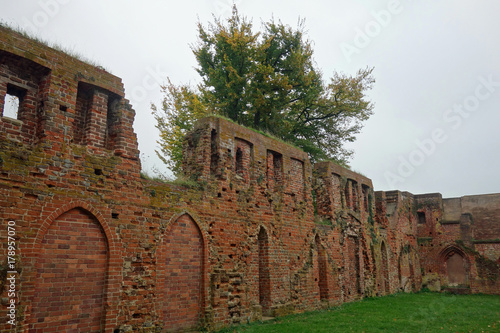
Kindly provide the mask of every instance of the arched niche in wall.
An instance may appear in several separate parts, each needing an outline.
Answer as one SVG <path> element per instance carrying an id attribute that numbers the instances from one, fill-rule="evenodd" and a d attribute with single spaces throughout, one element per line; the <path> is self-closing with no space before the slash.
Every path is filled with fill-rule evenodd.
<path id="1" fill-rule="evenodd" d="M 443 249 L 439 255 L 440 267 L 441 268 L 440 272 L 445 279 L 444 284 L 450 287 L 464 287 L 469 285 L 469 269 L 470 265 L 466 253 L 462 249 L 454 245 L 450 245 Z"/>
<path id="2" fill-rule="evenodd" d="M 35 285 L 34 296 L 31 301 L 31 313 L 29 323 L 29 329 L 35 331 L 42 331 L 47 328 L 55 329 L 60 332 L 78 330 L 88 332 L 100 332 L 105 330 L 105 311 L 106 287 L 109 258 L 109 247 L 107 237 L 98 219 L 90 212 L 80 207 L 76 207 L 62 214 L 53 220 L 42 237 L 37 256 Z"/>
<path id="3" fill-rule="evenodd" d="M 160 278 L 159 285 L 160 290 L 159 294 L 162 302 L 162 313 L 164 325 L 168 331 L 174 331 L 191 330 L 199 327 L 204 312 L 205 298 L 205 259 L 206 253 L 204 235 L 195 221 L 188 213 L 184 213 L 174 218 L 168 227 L 163 238 L 162 251 L 159 261 Z"/>

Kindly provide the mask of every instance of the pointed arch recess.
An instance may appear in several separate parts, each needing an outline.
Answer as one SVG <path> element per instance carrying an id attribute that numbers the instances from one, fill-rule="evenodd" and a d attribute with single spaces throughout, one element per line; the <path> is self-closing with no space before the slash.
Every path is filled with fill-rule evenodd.
<path id="1" fill-rule="evenodd" d="M 208 272 L 207 267 L 208 263 L 207 232 L 199 222 L 200 220 L 196 215 L 188 211 L 183 211 L 171 217 L 165 230 L 161 237 L 161 247 L 157 263 L 158 271 L 158 298 L 159 312 L 166 328 L 183 330 L 193 328 L 199 325 L 206 311 L 208 284 Z M 185 302 L 177 302 L 181 293 Z M 184 316 L 176 316 L 179 312 L 184 312 Z M 189 245 L 184 244 L 180 244 L 187 241 Z M 183 267 L 191 266 L 188 270 Z M 176 272 L 172 272 L 175 266 Z M 174 287 L 172 283 L 178 283 Z"/>
<path id="2" fill-rule="evenodd" d="M 36 291 L 38 280 L 41 276 L 37 268 L 44 264 L 41 263 L 44 246 L 43 242 L 47 235 L 53 224 L 60 219 L 64 219 L 66 215 L 74 211 L 82 216 L 87 215 L 88 220 L 97 224 L 104 239 L 103 251 L 106 251 L 104 262 L 102 258 L 86 264 L 87 269 L 94 269 L 97 264 L 105 265 L 104 274 L 101 282 L 102 286 L 102 311 L 100 317 L 100 327 L 93 327 L 92 330 L 100 331 L 102 329 L 106 330 L 112 327 L 116 326 L 117 310 L 114 305 L 117 305 L 119 297 L 119 278 L 120 266 L 118 261 L 121 256 L 117 247 L 115 238 L 112 234 L 108 223 L 101 212 L 92 205 L 82 200 L 72 200 L 53 210 L 43 221 L 39 228 L 31 246 L 26 249 L 25 254 L 27 260 L 32 262 L 32 270 L 27 273 L 27 280 L 32 282 L 25 284 L 24 293 L 24 297 L 28 299 L 33 299 L 36 295 Z M 28 309 L 31 317 L 35 312 L 36 308 L 35 307 Z M 65 251 L 66 245 L 61 250 Z"/>
<path id="3" fill-rule="evenodd" d="M 460 247 L 453 244 L 449 244 L 442 249 L 439 254 L 439 258 L 440 262 L 442 262 L 449 258 L 449 257 L 455 253 L 456 253 L 462 256 L 467 263 L 469 262 L 469 259 L 465 251 L 461 248 Z"/>
<path id="4" fill-rule="evenodd" d="M 449 286 L 453 287 L 462 286 L 469 286 L 470 261 L 468 256 L 464 250 L 453 244 L 447 246 L 439 253 L 438 258 L 440 266 L 440 272 L 441 276 L 446 278 Z"/>
<path id="5" fill-rule="evenodd" d="M 43 238 L 49 229 L 52 223 L 59 217 L 69 211 L 73 209 L 80 208 L 88 212 L 95 217 L 101 226 L 106 237 L 110 253 L 112 250 L 116 251 L 115 241 L 110 230 L 109 224 L 99 210 L 98 210 L 92 205 L 84 201 L 78 200 L 73 200 L 63 205 L 56 209 L 50 214 L 44 220 L 38 231 L 35 239 L 34 246 L 33 246 L 35 250 L 40 248 Z"/>

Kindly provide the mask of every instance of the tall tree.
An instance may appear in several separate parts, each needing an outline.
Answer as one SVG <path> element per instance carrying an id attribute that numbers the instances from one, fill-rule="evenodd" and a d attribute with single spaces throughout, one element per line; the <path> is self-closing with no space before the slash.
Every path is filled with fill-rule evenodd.
<path id="1" fill-rule="evenodd" d="M 305 38 L 303 21 L 295 29 L 276 21 L 264 23 L 262 32 L 253 33 L 251 22 L 240 16 L 235 6 L 232 15 L 226 22 L 216 19 L 207 28 L 198 23 L 198 42 L 191 47 L 198 63 L 197 71 L 203 80 L 195 89 L 185 85 L 176 86 L 170 82 L 162 88 L 165 95 L 161 109 L 152 107 L 161 135 L 159 142 L 161 150 L 156 152 L 175 173 L 179 173 L 182 156 L 182 137 L 193 125 L 196 120 L 210 114 L 223 115 L 243 125 L 268 132 L 301 148 L 309 154 L 312 160 L 331 159 L 344 164 L 352 153 L 344 147 L 344 142 L 353 142 L 363 123 L 372 114 L 373 104 L 365 99 L 365 92 L 373 86 L 372 68 L 362 69 L 353 77 L 335 72 L 328 84 L 324 82 L 320 71 L 315 67 L 311 42 Z"/>

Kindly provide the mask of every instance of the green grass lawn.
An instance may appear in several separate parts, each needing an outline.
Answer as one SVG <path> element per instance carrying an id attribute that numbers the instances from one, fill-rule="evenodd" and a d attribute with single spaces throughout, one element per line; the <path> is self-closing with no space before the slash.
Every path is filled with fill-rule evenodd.
<path id="1" fill-rule="evenodd" d="M 264 323 L 256 323 L 228 328 L 219 332 L 363 332 L 500 332 L 500 296 L 488 295 L 456 295 L 425 292 L 414 294 L 399 294 L 377 298 L 372 298 L 324 310 L 278 318 Z"/>

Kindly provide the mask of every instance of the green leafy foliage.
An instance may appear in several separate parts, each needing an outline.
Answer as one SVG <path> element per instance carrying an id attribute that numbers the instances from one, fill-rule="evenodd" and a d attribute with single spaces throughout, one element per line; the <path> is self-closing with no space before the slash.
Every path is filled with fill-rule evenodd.
<path id="1" fill-rule="evenodd" d="M 306 151 L 313 161 L 328 159 L 344 164 L 352 153 L 344 147 L 344 142 L 353 142 L 363 123 L 372 114 L 373 104 L 365 99 L 365 93 L 373 86 L 372 68 L 362 69 L 353 77 L 335 72 L 326 84 L 314 63 L 311 42 L 305 38 L 303 21 L 295 29 L 276 21 L 263 23 L 262 32 L 254 33 L 251 22 L 240 16 L 235 6 L 232 15 L 226 22 L 216 19 L 206 27 L 198 23 L 198 42 L 191 47 L 198 64 L 197 71 L 201 77 L 201 83 L 195 88 L 185 85 L 176 86 L 170 82 L 162 89 L 165 96 L 161 108 L 153 107 L 153 113 L 161 132 L 159 157 L 175 172 L 179 172 L 182 155 L 182 138 L 198 119 L 211 114 L 224 116 L 242 125 L 269 133 Z"/>

